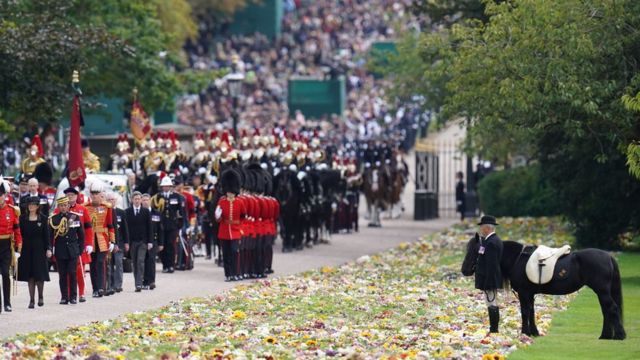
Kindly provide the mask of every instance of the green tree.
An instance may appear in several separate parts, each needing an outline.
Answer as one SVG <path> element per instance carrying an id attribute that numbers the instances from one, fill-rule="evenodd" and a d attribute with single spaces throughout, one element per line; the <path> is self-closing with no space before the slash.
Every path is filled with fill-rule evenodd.
<path id="1" fill-rule="evenodd" d="M 640 3 L 636 1 L 578 0 L 555 1 L 549 0 L 520 0 L 500 3 L 484 1 L 486 20 L 469 20 L 457 23 L 444 31 L 423 33 L 420 40 L 422 59 L 427 64 L 447 63 L 446 71 L 423 65 L 425 78 L 444 77 L 446 91 L 440 114 L 441 119 L 471 119 L 470 140 L 476 151 L 505 165 L 512 155 L 524 155 L 531 160 L 540 162 L 544 176 L 548 177 L 562 203 L 562 212 L 577 224 L 579 242 L 602 246 L 615 246 L 616 235 L 630 228 L 638 228 L 640 189 L 638 182 L 629 176 L 625 167 L 627 150 L 638 138 L 637 115 L 626 109 L 620 99 L 625 95 L 637 94 L 640 87 L 639 69 L 640 55 Z"/>
<path id="2" fill-rule="evenodd" d="M 181 49 L 185 40 L 195 35 L 195 26 L 188 1 L 146 0 L 26 0 L 22 1 L 0 0 L 0 89 L 0 110 L 7 125 L 15 128 L 29 128 L 38 120 L 58 121 L 70 106 L 71 93 L 70 83 L 73 70 L 79 70 L 84 95 L 130 98 L 132 88 L 138 87 L 142 103 L 148 111 L 172 107 L 175 97 L 185 91 L 187 86 L 193 87 L 194 81 L 185 84 L 184 79 L 199 80 L 195 83 L 205 86 L 218 74 L 206 71 L 186 71 Z"/>

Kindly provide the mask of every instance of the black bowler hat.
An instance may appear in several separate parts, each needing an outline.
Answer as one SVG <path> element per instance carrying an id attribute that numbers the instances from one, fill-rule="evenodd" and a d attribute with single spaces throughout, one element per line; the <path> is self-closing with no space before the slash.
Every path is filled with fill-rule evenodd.
<path id="1" fill-rule="evenodd" d="M 27 200 L 27 205 L 40 205 L 40 198 L 37 196 L 30 196 Z"/>
<path id="2" fill-rule="evenodd" d="M 73 187 L 68 187 L 70 188 L 65 189 L 63 193 L 66 194 L 73 193 L 77 195 L 79 194 L 79 191 Z"/>
<path id="3" fill-rule="evenodd" d="M 497 226 L 496 218 L 493 216 L 487 215 L 485 215 L 481 217 L 481 219 L 480 223 L 477 224 L 479 225 L 492 225 Z"/>

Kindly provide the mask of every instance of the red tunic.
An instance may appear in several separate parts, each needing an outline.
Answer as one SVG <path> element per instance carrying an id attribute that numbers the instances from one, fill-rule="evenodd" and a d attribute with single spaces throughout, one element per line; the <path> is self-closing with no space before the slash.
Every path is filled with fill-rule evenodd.
<path id="1" fill-rule="evenodd" d="M 0 241 L 9 241 L 13 237 L 15 245 L 15 251 L 20 252 L 22 247 L 22 238 L 19 225 L 19 212 L 16 208 L 5 203 L 5 204 L 0 210 Z"/>
<path id="2" fill-rule="evenodd" d="M 193 198 L 193 195 L 186 191 L 182 191 L 181 193 L 185 198 L 185 204 L 187 217 L 189 221 L 189 224 L 194 225 L 195 225 L 196 217 L 196 213 L 195 202 Z"/>
<path id="3" fill-rule="evenodd" d="M 229 200 L 226 196 L 222 196 L 218 202 L 217 208 L 221 209 L 222 215 L 216 220 L 220 223 L 218 233 L 218 238 L 221 240 L 239 240 L 243 235 L 243 231 L 241 222 L 242 216 L 246 214 L 246 208 L 242 198 L 237 197 L 233 200 Z"/>

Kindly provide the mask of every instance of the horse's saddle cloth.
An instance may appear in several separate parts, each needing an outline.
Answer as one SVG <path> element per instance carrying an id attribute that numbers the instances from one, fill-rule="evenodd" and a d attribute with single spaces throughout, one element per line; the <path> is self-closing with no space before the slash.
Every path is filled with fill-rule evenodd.
<path id="1" fill-rule="evenodd" d="M 526 273 L 529 280 L 535 284 L 546 284 L 553 278 L 555 265 L 559 258 L 570 253 L 571 248 L 569 245 L 565 245 L 560 248 L 551 248 L 540 244 L 532 254 L 526 264 Z"/>

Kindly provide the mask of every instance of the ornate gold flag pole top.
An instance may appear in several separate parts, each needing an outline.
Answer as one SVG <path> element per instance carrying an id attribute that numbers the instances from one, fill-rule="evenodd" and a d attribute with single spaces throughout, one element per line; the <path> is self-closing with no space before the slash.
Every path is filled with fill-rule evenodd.
<path id="1" fill-rule="evenodd" d="M 75 84 L 79 83 L 79 72 L 76 70 L 73 71 L 72 79 L 72 83 Z"/>

